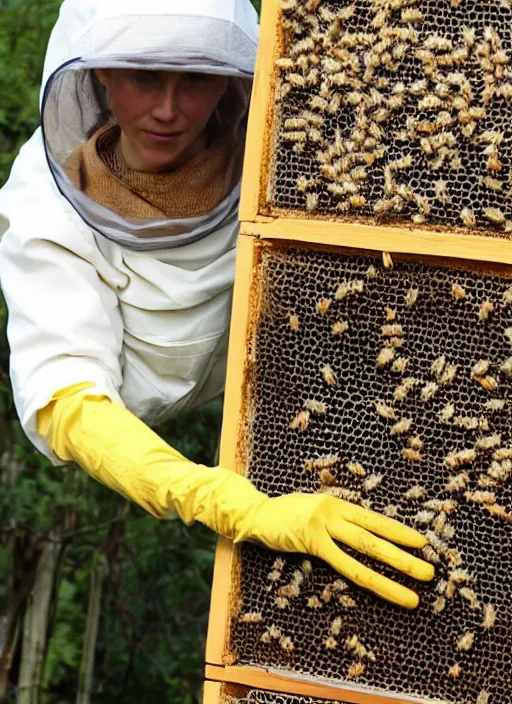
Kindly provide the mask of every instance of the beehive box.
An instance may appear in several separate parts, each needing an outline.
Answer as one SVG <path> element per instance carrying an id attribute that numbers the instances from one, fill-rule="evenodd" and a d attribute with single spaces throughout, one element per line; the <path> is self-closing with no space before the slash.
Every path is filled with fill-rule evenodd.
<path id="1" fill-rule="evenodd" d="M 221 463 L 245 474 L 270 496 L 297 491 L 331 493 L 392 516 L 426 533 L 431 543 L 423 556 L 436 564 L 436 579 L 431 585 L 417 585 L 379 565 L 376 569 L 421 592 L 418 611 L 406 612 L 352 586 L 320 562 L 300 556 L 277 555 L 248 544 L 234 551 L 222 541 L 217 558 L 207 655 L 212 677 L 288 691 L 284 683 L 314 684 L 312 695 L 348 702 L 418 701 L 481 704 L 512 701 L 511 666 L 512 482 L 510 408 L 512 361 L 512 246 L 508 238 L 508 167 L 504 137 L 497 143 L 500 169 L 489 169 L 489 159 L 469 157 L 482 143 L 464 135 L 457 155 L 443 152 L 443 164 L 435 168 L 423 154 L 420 175 L 413 184 L 411 167 L 388 169 L 407 154 L 397 151 L 399 122 L 415 113 L 408 92 L 401 110 L 382 120 L 384 155 L 373 161 L 362 180 L 342 170 L 327 176 L 311 158 L 320 149 L 316 139 L 282 137 L 286 130 L 308 133 L 301 122 L 287 125 L 315 109 L 310 92 L 289 79 L 291 53 L 287 32 L 297 26 L 297 7 L 326 15 L 312 31 L 329 31 L 335 12 L 344 17 L 352 3 L 286 2 L 284 15 L 276 2 L 266 0 L 252 109 L 241 211 L 243 222 L 239 245 Z M 499 3 L 486 4 L 479 16 L 472 3 L 439 3 L 428 11 L 417 3 L 379 3 L 381 13 L 392 5 L 395 18 L 410 8 L 431 19 L 414 20 L 416 52 L 449 25 L 452 48 L 432 52 L 457 52 L 457 29 L 475 29 L 475 47 L 488 40 L 507 53 L 486 24 L 510 11 Z M 338 110 L 327 111 L 324 150 L 344 151 L 355 125 L 345 126 L 353 108 L 341 86 Z M 317 89 L 330 71 L 325 54 L 342 41 L 338 33 L 301 72 L 319 70 Z M 370 3 L 357 3 L 345 32 L 363 32 L 361 17 L 373 18 Z M 457 191 L 459 169 L 444 162 L 462 158 L 468 186 Z M 509 99 L 500 93 L 487 102 L 505 115 Z M 389 179 L 420 195 L 407 201 L 406 190 L 388 194 Z M 340 194 L 330 187 L 355 181 L 359 191 Z M 482 118 L 474 119 L 474 134 L 493 130 Z M 407 84 L 421 79 L 408 73 L 405 61 L 400 81 Z M 394 207 L 376 213 L 375 203 L 393 199 Z M 371 83 L 390 70 L 373 73 L 365 91 L 380 90 Z M 472 223 L 454 221 L 466 209 L 471 210 Z M 501 211 L 505 219 L 485 217 L 490 208 Z M 427 196 L 433 207 L 426 213 L 419 206 Z M 353 195 L 366 198 L 363 206 L 349 200 Z M 436 30 L 433 11 L 440 13 Z"/>

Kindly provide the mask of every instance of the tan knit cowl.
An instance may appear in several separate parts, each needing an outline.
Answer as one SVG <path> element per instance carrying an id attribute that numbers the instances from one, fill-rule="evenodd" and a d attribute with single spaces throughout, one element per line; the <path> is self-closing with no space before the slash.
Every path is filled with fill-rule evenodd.
<path id="1" fill-rule="evenodd" d="M 239 177 L 239 160 L 233 157 L 233 139 L 219 137 L 208 147 L 188 162 L 171 172 L 159 173 L 149 173 L 132 170 L 124 164 L 118 147 L 120 132 L 119 126 L 110 124 L 100 129 L 68 158 L 64 167 L 73 184 L 94 201 L 114 211 L 119 215 L 139 221 L 192 218 L 206 214 L 218 205 L 233 189 Z"/>

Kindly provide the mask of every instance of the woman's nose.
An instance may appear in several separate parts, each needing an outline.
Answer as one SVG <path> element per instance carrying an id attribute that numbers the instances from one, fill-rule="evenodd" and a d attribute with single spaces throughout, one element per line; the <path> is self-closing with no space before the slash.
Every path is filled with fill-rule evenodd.
<path id="1" fill-rule="evenodd" d="M 152 112 L 153 117 L 158 120 L 164 122 L 170 122 L 174 120 L 178 112 L 178 76 L 171 74 L 161 84 Z"/>

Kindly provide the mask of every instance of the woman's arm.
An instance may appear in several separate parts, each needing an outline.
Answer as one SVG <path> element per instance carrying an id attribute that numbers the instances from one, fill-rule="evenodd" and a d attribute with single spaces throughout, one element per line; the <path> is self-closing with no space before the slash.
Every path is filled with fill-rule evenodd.
<path id="1" fill-rule="evenodd" d="M 92 476 L 137 503 L 159 519 L 174 511 L 189 525 L 196 519 L 220 534 L 237 542 L 247 540 L 257 542 L 275 550 L 312 554 L 326 561 L 335 569 L 359 585 L 374 592 L 383 598 L 408 608 L 415 608 L 419 602 L 416 593 L 369 569 L 339 549 L 334 541 L 338 541 L 388 564 L 417 579 L 429 581 L 434 575 L 433 566 L 400 549 L 391 543 L 417 548 L 426 545 L 425 537 L 395 521 L 331 496 L 310 494 L 292 494 L 272 499 L 260 492 L 244 477 L 220 467 L 209 468 L 189 462 L 128 411 L 95 391 L 81 385 L 61 390 L 39 414 L 38 428 L 56 454 L 63 459 L 76 461 Z"/>
<path id="2" fill-rule="evenodd" d="M 0 236 L 0 282 L 8 309 L 8 336 L 11 352 L 10 365 L 15 404 L 25 432 L 40 451 L 58 461 L 36 430 L 36 412 L 46 405 L 58 389 L 87 379 L 92 381 L 100 392 L 120 402 L 118 391 L 122 382 L 120 358 L 123 339 L 123 325 L 115 289 L 116 273 L 102 256 L 90 231 L 58 192 L 46 164 L 40 136 L 36 133 L 17 158 L 7 185 L 0 192 Z M 120 286 L 122 275 L 116 275 Z"/>

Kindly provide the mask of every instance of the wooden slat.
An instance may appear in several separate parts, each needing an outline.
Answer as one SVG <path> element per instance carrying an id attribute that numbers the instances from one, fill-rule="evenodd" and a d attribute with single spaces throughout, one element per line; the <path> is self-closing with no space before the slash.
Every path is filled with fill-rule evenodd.
<path id="1" fill-rule="evenodd" d="M 512 241 L 494 238 L 467 236 L 447 233 L 412 230 L 388 227 L 379 228 L 374 226 L 301 219 L 283 219 L 268 222 L 242 223 L 242 233 L 264 239 L 303 242 L 395 253 L 404 253 L 435 256 L 507 264 L 512 264 Z"/>
<path id="2" fill-rule="evenodd" d="M 204 683 L 203 698 L 203 704 L 220 704 L 221 698 L 222 683 L 215 681 L 207 681 Z"/>
<path id="3" fill-rule="evenodd" d="M 340 687 L 335 687 L 320 683 L 308 682 L 281 677 L 260 669 L 245 667 L 229 666 L 225 667 L 207 666 L 206 675 L 208 679 L 246 685 L 254 688 L 290 694 L 297 694 L 353 704 L 412 704 L 427 704 L 426 700 L 415 698 L 405 698 L 392 694 L 388 696 L 363 692 L 358 692 Z"/>
<path id="4" fill-rule="evenodd" d="M 228 362 L 219 465 L 238 472 L 243 472 L 244 468 L 238 454 L 240 427 L 243 422 L 243 399 L 247 341 L 250 322 L 250 296 L 257 243 L 254 238 L 240 235 L 238 243 L 234 293 L 228 357 Z M 221 538 L 218 543 L 215 562 L 206 650 L 206 662 L 222 665 L 225 661 L 225 652 L 228 635 L 230 598 L 233 582 L 236 551 L 231 542 Z"/>
<path id="5" fill-rule="evenodd" d="M 275 88 L 273 78 L 275 74 L 274 65 L 277 52 L 280 24 L 279 18 L 280 12 L 278 0 L 263 0 L 262 5 L 259 45 L 248 126 L 239 214 L 239 219 L 243 221 L 254 221 L 260 210 L 260 204 L 264 197 L 267 176 L 265 165 L 268 159 L 272 130 L 271 126 Z"/>

